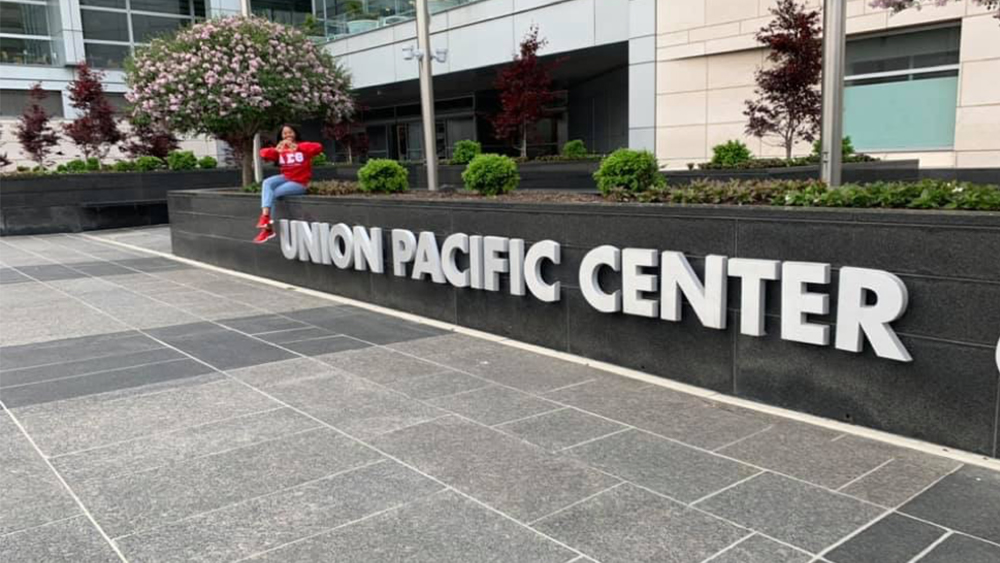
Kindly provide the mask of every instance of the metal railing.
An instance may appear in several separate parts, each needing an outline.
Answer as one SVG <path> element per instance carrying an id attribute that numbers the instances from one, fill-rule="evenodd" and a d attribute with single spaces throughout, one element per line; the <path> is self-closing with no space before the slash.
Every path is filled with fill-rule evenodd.
<path id="1" fill-rule="evenodd" d="M 328 40 L 337 40 L 348 36 L 402 23 L 413 21 L 416 15 L 412 5 L 408 2 L 390 2 L 372 0 L 363 3 L 358 1 L 359 7 L 347 13 L 337 14 L 327 14 L 317 13 L 316 17 L 320 26 Z M 484 0 L 428 0 L 428 8 L 432 15 L 443 11 Z"/>

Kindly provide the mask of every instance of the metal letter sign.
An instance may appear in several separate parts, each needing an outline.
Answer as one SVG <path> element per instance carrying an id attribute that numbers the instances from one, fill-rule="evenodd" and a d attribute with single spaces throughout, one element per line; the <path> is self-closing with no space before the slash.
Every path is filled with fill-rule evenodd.
<path id="1" fill-rule="evenodd" d="M 839 268 L 836 312 L 830 310 L 830 295 L 814 288 L 832 283 L 832 265 L 825 263 L 767 260 L 709 255 L 704 258 L 704 274 L 699 276 L 682 252 L 603 245 L 589 250 L 581 261 L 577 277 L 583 297 L 592 308 L 603 313 L 632 315 L 679 323 L 682 316 L 682 299 L 688 303 L 703 326 L 718 330 L 726 329 L 727 288 L 730 277 L 741 281 L 740 333 L 756 337 L 765 335 L 766 283 L 780 283 L 780 337 L 786 340 L 821 346 L 831 345 L 831 323 L 836 326 L 832 344 L 839 350 L 861 353 L 866 339 L 876 356 L 906 363 L 913 360 L 890 325 L 904 314 L 908 303 L 907 287 L 898 276 L 882 270 L 848 267 Z M 524 239 L 453 233 L 439 243 L 434 233 L 392 228 L 387 245 L 383 246 L 383 232 L 380 228 L 288 220 L 280 220 L 281 248 L 284 258 L 385 275 L 383 248 L 389 249 L 393 275 L 461 288 L 508 293 L 516 298 L 529 295 L 543 302 L 558 302 L 562 290 L 552 271 L 562 263 L 560 243 L 548 239 L 528 245 Z M 602 276 L 617 276 L 619 290 L 609 291 L 601 284 Z M 822 324 L 809 316 L 826 316 Z M 1000 342 L 996 357 L 1000 369 Z"/>

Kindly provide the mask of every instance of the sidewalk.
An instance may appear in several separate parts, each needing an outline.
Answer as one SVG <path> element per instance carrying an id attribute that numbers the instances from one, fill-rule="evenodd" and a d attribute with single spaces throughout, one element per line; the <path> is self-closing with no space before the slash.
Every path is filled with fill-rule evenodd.
<path id="1" fill-rule="evenodd" d="M 78 235 L 0 238 L 0 398 L 6 410 L 0 419 L 0 562 L 95 561 L 455 562 L 882 563 L 995 563 L 1000 560 L 1000 472 L 710 400 L 559 359 L 198 267 Z M 99 238 L 169 253 L 168 228 L 107 232 Z"/>

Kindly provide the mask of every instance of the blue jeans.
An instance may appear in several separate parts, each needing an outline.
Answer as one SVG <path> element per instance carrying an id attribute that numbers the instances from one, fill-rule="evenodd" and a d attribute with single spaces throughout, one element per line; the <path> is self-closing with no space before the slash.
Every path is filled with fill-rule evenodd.
<path id="1" fill-rule="evenodd" d="M 265 179 L 262 184 L 261 203 L 262 208 L 272 208 L 274 203 L 277 198 L 290 195 L 302 195 L 307 192 L 307 188 L 299 183 L 289 180 L 280 174 Z"/>

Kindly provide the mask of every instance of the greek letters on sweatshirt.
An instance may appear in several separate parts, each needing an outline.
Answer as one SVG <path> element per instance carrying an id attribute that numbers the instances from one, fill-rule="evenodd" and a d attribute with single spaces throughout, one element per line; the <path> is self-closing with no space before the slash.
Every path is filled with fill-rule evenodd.
<path id="1" fill-rule="evenodd" d="M 295 150 L 284 150 L 280 151 L 275 148 L 263 148 L 260 153 L 262 159 L 277 162 L 284 177 L 304 186 L 308 185 L 312 175 L 312 167 L 311 162 L 312 158 L 323 151 L 322 144 L 309 142 L 299 142 Z"/>

